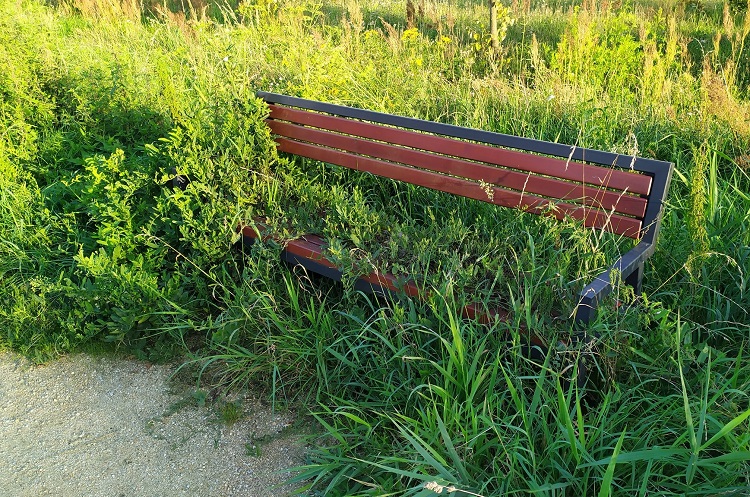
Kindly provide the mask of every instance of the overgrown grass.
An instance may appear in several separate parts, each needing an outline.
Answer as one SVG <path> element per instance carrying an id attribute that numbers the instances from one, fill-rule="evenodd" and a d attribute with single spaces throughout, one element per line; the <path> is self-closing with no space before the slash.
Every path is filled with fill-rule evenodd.
<path id="1" fill-rule="evenodd" d="M 144 357 L 163 359 L 187 354 L 203 373 L 227 386 L 260 385 L 274 401 L 305 403 L 323 431 L 297 481 L 309 494 L 500 495 L 648 495 L 744 493 L 750 491 L 750 362 L 747 358 L 750 261 L 750 15 L 742 2 L 633 2 L 621 7 L 591 2 L 512 2 L 501 11 L 504 39 L 499 54 L 491 51 L 480 2 L 416 2 L 415 19 L 407 19 L 403 2 L 249 0 L 241 3 L 144 4 L 80 0 L 47 4 L 0 0 L 0 342 L 39 360 L 104 342 Z M 264 121 L 266 110 L 253 93 L 267 90 L 518 135 L 670 160 L 676 165 L 659 247 L 647 266 L 644 297 L 634 306 L 616 311 L 606 304 L 588 342 L 568 346 L 572 296 L 629 243 L 611 236 L 354 173 L 323 164 L 278 156 Z M 342 286 L 282 266 L 274 242 L 235 250 L 237 224 L 259 217 L 283 239 L 314 231 L 329 240 L 329 255 L 346 269 Z M 424 302 L 368 298 L 352 290 L 353 277 L 374 267 L 417 276 L 431 296 Z M 475 299 L 490 307 L 500 302 L 513 311 L 511 321 L 484 326 L 460 319 L 458 309 Z M 527 358 L 524 329 L 542 335 L 552 347 L 541 361 Z M 572 379 L 580 352 L 593 376 L 607 379 L 580 392 Z M 168 186 L 175 172 L 190 178 L 185 191 Z M 629 302 L 628 289 L 618 287 L 616 298 Z"/>

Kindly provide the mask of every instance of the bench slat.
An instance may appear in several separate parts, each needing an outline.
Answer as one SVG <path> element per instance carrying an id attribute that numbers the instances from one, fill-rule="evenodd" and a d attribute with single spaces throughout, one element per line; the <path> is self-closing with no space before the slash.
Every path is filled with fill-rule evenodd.
<path id="1" fill-rule="evenodd" d="M 359 121 L 269 104 L 271 118 L 315 127 L 428 151 L 530 172 L 639 195 L 649 195 L 652 183 L 651 176 L 614 168 L 610 168 L 510 150 L 449 138 L 396 128 L 391 128 Z"/>
<path id="2" fill-rule="evenodd" d="M 269 120 L 268 124 L 273 132 L 278 135 L 359 154 L 462 177 L 524 192 L 532 193 L 552 198 L 571 201 L 600 209 L 634 216 L 642 219 L 647 205 L 646 199 L 593 186 L 585 185 L 542 176 L 532 176 L 531 174 L 421 151 L 329 132 L 279 121 Z"/>
<path id="3" fill-rule="evenodd" d="M 548 214 L 562 220 L 567 216 L 583 222 L 584 226 L 604 229 L 627 237 L 638 238 L 641 228 L 641 221 L 635 218 L 618 215 L 597 209 L 584 207 L 563 202 L 555 202 L 537 196 L 495 187 L 484 188 L 476 182 L 370 158 L 296 141 L 278 136 L 276 140 L 281 151 L 393 179 L 506 207 L 519 208 L 538 214 Z"/>
<path id="4" fill-rule="evenodd" d="M 399 277 L 391 273 L 374 272 L 358 277 L 357 284 L 369 292 L 383 292 L 388 291 L 404 294 L 413 298 L 424 298 L 427 293 L 419 288 L 412 278 L 407 276 Z M 324 268 L 339 271 L 333 262 L 324 255 L 326 241 L 320 236 L 307 234 L 286 243 L 284 251 L 298 258 L 309 261 Z M 463 307 L 462 315 L 469 319 L 476 319 L 486 324 L 496 321 L 507 321 L 511 314 L 504 308 L 487 309 L 476 302 Z M 257 229 L 247 225 L 243 225 L 238 229 L 245 240 L 265 240 L 275 238 L 265 232 L 265 228 L 261 225 Z M 544 343 L 538 336 L 528 333 L 529 345 L 544 347 Z"/>

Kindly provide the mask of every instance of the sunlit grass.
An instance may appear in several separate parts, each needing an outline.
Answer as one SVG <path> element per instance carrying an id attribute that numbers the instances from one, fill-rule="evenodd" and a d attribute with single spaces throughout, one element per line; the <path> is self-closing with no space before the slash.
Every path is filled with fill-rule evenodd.
<path id="1" fill-rule="evenodd" d="M 297 481 L 311 493 L 432 495 L 438 490 L 459 495 L 649 495 L 745 493 L 750 486 L 748 321 L 750 266 L 749 14 L 736 2 L 635 2 L 620 9 L 596 2 L 509 2 L 506 35 L 498 55 L 487 52 L 486 7 L 478 2 L 416 2 L 414 26 L 408 30 L 404 1 L 332 2 L 248 1 L 238 4 L 147 5 L 89 0 L 44 4 L 0 0 L 0 342 L 40 360 L 103 341 L 155 360 L 187 353 L 204 381 L 263 389 L 274 402 L 297 402 L 309 408 L 323 432 Z M 671 161 L 676 167 L 657 251 L 647 266 L 643 299 L 615 309 L 607 303 L 585 341 L 569 345 L 571 302 L 581 285 L 629 245 L 616 237 L 372 177 L 276 154 L 255 91 L 268 90 L 381 111 Z M 236 226 L 259 216 L 282 239 L 313 231 L 325 237 L 345 271 L 344 284 L 334 284 L 282 265 L 274 242 L 235 250 Z M 415 275 L 431 295 L 424 301 L 367 297 L 352 291 L 351 282 L 367 260 L 384 270 Z M 461 319 L 457 310 L 471 300 L 511 308 L 511 321 L 485 326 Z M 523 354 L 527 329 L 545 337 L 551 350 L 533 361 Z M 581 353 L 592 380 L 582 391 L 571 381 Z M 165 187 L 175 170 L 191 180 L 185 191 Z M 626 305 L 634 302 L 620 285 L 614 295 Z"/>

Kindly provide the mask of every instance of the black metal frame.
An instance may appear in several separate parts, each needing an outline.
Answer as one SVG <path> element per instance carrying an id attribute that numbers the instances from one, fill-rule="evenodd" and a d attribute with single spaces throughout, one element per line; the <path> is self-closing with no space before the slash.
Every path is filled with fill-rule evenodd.
<path id="1" fill-rule="evenodd" d="M 575 313 L 575 320 L 581 324 L 589 324 L 595 317 L 599 302 L 611 292 L 614 273 L 619 273 L 621 279 L 640 294 L 645 261 L 654 251 L 661 224 L 664 204 L 672 176 L 673 164 L 669 162 L 590 149 L 447 124 L 338 105 L 261 91 L 256 95 L 267 102 L 386 125 L 393 126 L 514 149 L 621 169 L 637 171 L 652 177 L 652 184 L 639 241 L 636 246 L 627 252 L 581 291 Z"/>

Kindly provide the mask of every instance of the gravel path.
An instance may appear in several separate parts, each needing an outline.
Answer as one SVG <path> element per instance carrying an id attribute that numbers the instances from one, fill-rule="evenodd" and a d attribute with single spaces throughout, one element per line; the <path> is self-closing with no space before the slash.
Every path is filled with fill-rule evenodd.
<path id="1" fill-rule="evenodd" d="M 96 358 L 83 355 L 70 356 L 42 366 L 35 366 L 12 354 L 3 352 L 0 356 L 0 496 L 16 497 L 31 496 L 139 497 L 160 496 L 275 496 L 288 494 L 291 488 L 277 486 L 289 476 L 288 468 L 304 463 L 304 446 L 292 426 L 295 420 L 293 413 L 274 413 L 271 408 L 251 399 L 238 399 L 242 415 L 238 421 L 230 425 L 219 421 L 220 401 L 202 407 L 194 395 L 195 391 L 169 380 L 175 368 L 127 360 Z"/>

